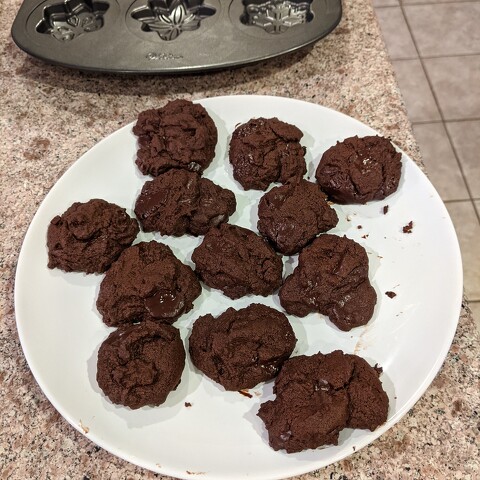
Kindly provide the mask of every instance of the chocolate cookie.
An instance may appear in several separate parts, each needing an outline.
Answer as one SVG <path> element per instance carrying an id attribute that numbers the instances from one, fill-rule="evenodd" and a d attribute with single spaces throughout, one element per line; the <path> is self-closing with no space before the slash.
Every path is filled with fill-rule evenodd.
<path id="1" fill-rule="evenodd" d="M 266 237 L 278 252 L 287 255 L 291 255 L 297 253 L 320 233 L 325 232 L 336 226 L 338 218 L 334 209 L 329 206 L 326 200 L 326 196 L 317 185 L 302 179 L 298 182 L 273 188 L 260 199 L 258 210 L 258 219 L 257 227 L 260 233 Z"/>
<path id="2" fill-rule="evenodd" d="M 401 174 L 401 154 L 397 152 L 389 140 L 379 136 L 368 136 L 361 138 L 355 136 L 346 139 L 327 150 L 323 155 L 316 171 L 316 179 L 323 191 L 327 193 L 330 199 L 341 204 L 364 204 L 372 200 L 381 200 L 393 193 L 397 190 Z"/>
<path id="3" fill-rule="evenodd" d="M 353 240 L 335 235 L 323 234 L 318 237 L 300 253 L 298 265 L 293 272 L 285 281 L 279 292 L 280 303 L 287 312 L 302 317 L 313 312 L 318 312 L 327 316 L 340 330 L 347 331 L 353 328 L 366 324 L 372 317 L 377 298 L 376 293 L 368 280 L 368 259 L 365 249 Z"/>
<path id="4" fill-rule="evenodd" d="M 171 326 L 157 322 L 147 321 L 139 324 L 122 326 L 110 334 L 100 347 L 97 362 L 97 383 L 104 393 L 113 403 L 123 405 L 135 409 L 148 405 L 157 406 L 164 403 L 169 393 L 177 388 L 180 382 L 185 363 L 185 350 L 178 330 Z"/>
<path id="5" fill-rule="evenodd" d="M 102 314 L 104 323 L 110 326 L 117 326 L 127 323 L 133 323 L 150 319 L 155 319 L 170 323 L 174 322 L 180 315 L 189 311 L 193 308 L 193 300 L 201 294 L 201 286 L 192 269 L 178 260 L 167 245 L 153 241 L 140 243 L 126 249 L 107 272 L 100 286 L 97 302 L 98 311 Z"/>
<path id="6" fill-rule="evenodd" d="M 245 295 L 252 294 L 267 296 L 272 293 L 281 285 L 283 264 L 281 259 L 264 239 L 250 230 L 241 227 L 223 223 L 219 227 L 211 228 L 205 236 L 203 242 L 193 251 L 192 260 L 196 265 L 196 273 L 204 283 L 213 288 L 222 290 L 224 294 L 233 299 L 239 298 Z"/>
<path id="7" fill-rule="evenodd" d="M 136 124 L 133 128 L 133 132 L 138 138 L 139 149 L 137 153 L 136 163 L 141 172 L 146 175 L 156 176 L 172 168 L 183 168 L 191 171 L 202 172 L 211 162 L 214 157 L 218 137 L 216 125 L 203 106 L 186 100 L 177 99 L 168 103 L 160 109 L 151 109 L 140 113 Z"/>
<path id="8" fill-rule="evenodd" d="M 238 390 L 252 388 L 261 382 L 268 381 L 276 376 L 283 363 L 292 353 L 296 343 L 296 339 L 292 328 L 286 316 L 274 309 L 260 304 L 253 304 L 238 311 L 230 307 L 216 319 L 211 315 L 206 315 L 197 319 L 193 326 L 189 341 L 189 351 L 193 364 L 210 378 L 220 384 L 227 390 Z"/>
<path id="9" fill-rule="evenodd" d="M 245 190 L 253 189 L 266 190 L 272 182 L 285 183 L 291 179 L 302 178 L 306 171 L 305 156 L 305 149 L 299 144 L 303 134 L 296 126 L 283 122 L 276 118 L 257 118 L 239 126 L 233 133 L 230 144 L 229 155 L 230 162 L 233 167 L 233 176 L 241 184 Z"/>
<path id="10" fill-rule="evenodd" d="M 48 268 L 58 268 L 66 272 L 104 273 L 124 249 L 131 245 L 139 231 L 138 223 L 127 214 L 125 209 L 101 199 L 92 199 L 85 203 L 75 202 L 62 215 L 54 217 L 51 221 L 47 232 Z"/>
<path id="11" fill-rule="evenodd" d="M 268 431 L 270 446 L 275 450 L 285 449 L 288 453 L 292 453 L 315 448 L 324 445 L 337 445 L 339 433 L 343 428 L 356 428 L 374 430 L 387 420 L 389 400 L 379 379 L 381 369 L 372 367 L 362 358 L 355 355 L 344 354 L 338 350 L 326 355 L 320 353 L 310 356 L 293 357 L 285 362 L 275 382 L 274 391 L 276 398 L 261 405 L 258 415 L 263 421 Z"/>
<path id="12" fill-rule="evenodd" d="M 135 205 L 135 213 L 144 231 L 148 232 L 157 231 L 164 235 L 172 235 L 179 236 L 189 233 L 196 235 L 203 235 L 212 227 L 228 220 L 229 216 L 234 213 L 236 206 L 235 196 L 232 192 L 217 185 L 208 179 L 201 177 L 196 173 L 181 169 L 172 169 L 145 183 Z"/>

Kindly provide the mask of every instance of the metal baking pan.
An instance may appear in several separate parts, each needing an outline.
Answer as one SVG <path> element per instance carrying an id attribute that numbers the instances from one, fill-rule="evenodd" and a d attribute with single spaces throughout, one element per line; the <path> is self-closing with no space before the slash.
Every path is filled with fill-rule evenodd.
<path id="1" fill-rule="evenodd" d="M 16 44 L 28 54 L 51 63 L 86 70 L 130 73 L 176 73 L 212 70 L 253 63 L 305 47 L 330 33 L 340 21 L 342 13 L 341 0 L 166 0 L 26 0 L 21 6 L 12 26 L 12 36 Z"/>

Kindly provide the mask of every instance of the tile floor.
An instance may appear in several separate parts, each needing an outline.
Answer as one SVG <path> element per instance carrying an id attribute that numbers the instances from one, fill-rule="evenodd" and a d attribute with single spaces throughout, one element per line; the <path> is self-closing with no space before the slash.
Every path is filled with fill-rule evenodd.
<path id="1" fill-rule="evenodd" d="M 464 287 L 480 331 L 480 26 L 480 1 L 452 0 L 372 0 L 418 142 L 430 177 L 445 203 L 455 226 L 461 247 L 464 271 Z"/>

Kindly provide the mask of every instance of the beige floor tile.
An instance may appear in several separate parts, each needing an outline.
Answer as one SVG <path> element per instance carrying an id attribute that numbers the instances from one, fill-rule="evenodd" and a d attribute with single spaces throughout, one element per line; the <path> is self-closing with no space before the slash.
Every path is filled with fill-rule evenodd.
<path id="1" fill-rule="evenodd" d="M 480 198 L 480 120 L 474 121 L 452 122 L 447 123 L 447 128 L 452 140 L 453 145 L 456 151 L 463 170 L 465 174 L 465 177 L 474 198 Z"/>
<path id="2" fill-rule="evenodd" d="M 441 118 L 432 93 L 421 64 L 419 60 L 398 60 L 392 62 L 394 67 L 398 83 L 406 104 L 408 116 L 412 122 L 426 122 L 438 120 Z"/>
<path id="3" fill-rule="evenodd" d="M 442 56 L 480 53 L 480 2 L 465 2 L 442 4 L 405 6 L 404 11 L 420 56 Z"/>
<path id="4" fill-rule="evenodd" d="M 480 302 L 469 302 L 470 309 L 472 310 L 473 315 L 477 329 L 480 333 Z"/>
<path id="5" fill-rule="evenodd" d="M 480 237 L 480 226 L 472 202 L 467 201 L 465 202 L 457 202 L 447 203 L 446 205 L 456 230 L 459 241 L 462 254 L 464 277 L 464 287 L 468 298 L 473 301 L 480 300 L 480 243 L 478 240 Z"/>
<path id="6" fill-rule="evenodd" d="M 444 126 L 442 123 L 433 123 L 429 124 L 417 124 L 413 126 L 415 135 L 419 145 L 424 163 L 427 169 L 428 175 L 443 200 L 454 200 L 469 199 L 469 195 L 467 190 L 460 170 Z"/>
<path id="7" fill-rule="evenodd" d="M 389 7 L 385 8 L 380 8 L 376 10 L 377 17 L 381 28 L 382 34 L 384 39 L 391 59 L 397 59 L 416 58 L 418 55 L 400 7 Z"/>
<path id="8" fill-rule="evenodd" d="M 468 56 L 423 59 L 425 68 L 445 120 L 454 120 L 474 118 L 480 118 L 480 55 L 472 55 Z"/>

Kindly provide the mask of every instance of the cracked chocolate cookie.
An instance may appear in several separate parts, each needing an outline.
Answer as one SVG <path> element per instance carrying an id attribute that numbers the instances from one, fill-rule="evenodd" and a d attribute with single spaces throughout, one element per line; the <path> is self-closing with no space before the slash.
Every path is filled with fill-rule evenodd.
<path id="1" fill-rule="evenodd" d="M 354 428 L 374 430 L 387 420 L 389 401 L 379 379 L 381 368 L 372 367 L 362 358 L 355 355 L 348 355 L 338 350 L 325 355 L 318 353 L 314 355 L 293 357 L 285 362 L 275 381 L 274 392 L 276 396 L 275 400 L 262 403 L 258 415 L 263 421 L 268 431 L 270 446 L 275 450 L 285 449 L 289 454 L 326 445 L 337 445 L 340 431 L 344 428 Z"/>
<path id="2" fill-rule="evenodd" d="M 373 200 L 382 200 L 397 190 L 401 174 L 401 153 L 397 152 L 389 140 L 379 136 L 368 136 L 361 138 L 354 136 L 339 142 L 324 153 L 318 166 L 315 174 L 318 184 L 331 200 L 341 204 L 364 204 Z"/>
<path id="3" fill-rule="evenodd" d="M 267 238 L 277 251 L 285 255 L 292 255 L 297 253 L 310 242 L 320 233 L 325 232 L 336 226 L 338 222 L 338 217 L 334 209 L 330 207 L 326 200 L 326 196 L 318 185 L 302 179 L 297 182 L 273 188 L 261 198 L 258 208 L 258 219 L 257 227 L 260 233 Z"/>
<path id="4" fill-rule="evenodd" d="M 122 405 L 135 409 L 145 406 L 157 406 L 164 403 L 170 392 L 176 389 L 180 382 L 185 363 L 185 350 L 178 330 L 170 325 L 149 321 L 136 324 L 122 326 L 110 334 L 100 347 L 97 360 L 97 383 L 104 393 L 113 403 Z"/>
<path id="5" fill-rule="evenodd" d="M 281 285 L 283 264 L 281 259 L 264 239 L 250 230 L 234 225 L 224 223 L 217 227 L 211 228 L 205 236 L 202 243 L 195 249 L 192 255 L 192 261 L 196 264 L 195 272 L 206 285 L 220 290 L 230 298 L 236 299 L 249 294 L 266 296 L 273 293 Z"/>
<path id="6" fill-rule="evenodd" d="M 189 233 L 195 235 L 204 235 L 210 228 L 228 220 L 229 216 L 233 214 L 236 208 L 236 201 L 235 196 L 232 192 L 217 185 L 210 180 L 201 177 L 196 173 L 181 169 L 172 169 L 145 183 L 135 205 L 135 213 L 144 231 L 148 232 L 157 231 L 164 235 L 180 236 Z"/>
<path id="7" fill-rule="evenodd" d="M 284 122 L 276 118 L 255 118 L 236 128 L 232 135 L 229 152 L 229 160 L 233 167 L 233 176 L 242 186 L 246 190 L 253 189 L 266 190 L 271 183 L 276 182 L 285 183 L 290 180 L 303 177 L 306 172 L 305 156 L 305 148 L 300 145 L 300 140 L 303 136 L 302 131 L 295 126 Z"/>
<path id="8" fill-rule="evenodd" d="M 146 175 L 156 176 L 172 168 L 181 168 L 201 173 L 208 167 L 215 155 L 215 149 L 218 138 L 217 129 L 214 122 L 202 105 L 185 100 L 178 99 L 167 103 L 163 108 L 147 110 L 139 114 L 137 122 L 133 128 L 133 132 L 138 138 L 138 148 L 136 163 L 141 172 Z"/>
<path id="9" fill-rule="evenodd" d="M 364 248 L 353 240 L 347 238 L 329 234 L 323 234 L 318 237 L 300 253 L 298 265 L 291 275 L 287 277 L 279 293 L 280 303 L 288 313 L 302 317 L 313 312 L 318 312 L 329 317 L 330 321 L 336 325 L 340 330 L 347 331 L 367 323 L 372 317 L 377 298 L 376 292 L 371 285 L 368 276 L 368 257 Z"/>
<path id="10" fill-rule="evenodd" d="M 296 339 L 292 328 L 286 316 L 277 310 L 261 304 L 253 304 L 238 311 L 230 307 L 216 319 L 211 315 L 206 315 L 199 318 L 194 323 L 189 341 L 189 351 L 193 364 L 207 376 L 221 385 L 227 390 L 238 390 L 252 388 L 261 382 L 268 381 L 276 376 L 284 361 L 289 358 L 296 344 Z"/>
<path id="11" fill-rule="evenodd" d="M 124 249 L 130 246 L 135 239 L 139 231 L 139 227 L 137 221 L 129 216 L 125 209 L 101 199 L 93 199 L 83 203 L 77 202 L 72 204 L 63 214 L 55 217 L 51 221 L 47 232 L 48 268 L 58 268 L 67 272 L 104 273 Z"/>
<path id="12" fill-rule="evenodd" d="M 134 323 L 151 319 L 172 323 L 181 315 L 193 309 L 193 301 L 201 294 L 201 286 L 192 269 L 176 258 L 169 247 L 156 241 L 138 243 L 126 249 L 107 272 L 101 284 L 96 304 L 105 324 L 109 326 L 117 326 L 127 323 Z"/>

